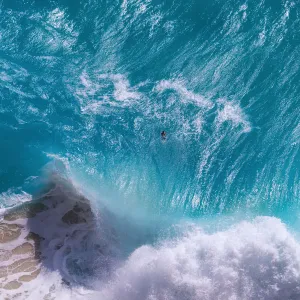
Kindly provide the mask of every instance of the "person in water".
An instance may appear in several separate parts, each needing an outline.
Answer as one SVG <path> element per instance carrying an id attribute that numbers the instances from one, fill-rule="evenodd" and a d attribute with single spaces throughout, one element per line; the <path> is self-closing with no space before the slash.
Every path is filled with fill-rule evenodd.
<path id="1" fill-rule="evenodd" d="M 166 133 L 167 132 L 163 131 L 161 133 L 161 137 L 164 141 L 166 138 Z"/>

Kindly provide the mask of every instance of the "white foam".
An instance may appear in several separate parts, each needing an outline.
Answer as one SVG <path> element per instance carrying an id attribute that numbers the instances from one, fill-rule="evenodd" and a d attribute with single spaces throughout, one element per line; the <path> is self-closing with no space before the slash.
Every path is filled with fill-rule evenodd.
<path id="1" fill-rule="evenodd" d="M 129 80 L 123 75 L 121 74 L 103 74 L 99 75 L 100 80 L 101 79 L 109 79 L 113 82 L 115 90 L 114 91 L 114 98 L 119 101 L 123 101 L 133 99 L 138 99 L 140 98 L 140 94 L 132 89 L 130 86 Z"/>
<path id="2" fill-rule="evenodd" d="M 204 122 L 202 115 L 198 115 L 194 120 L 192 124 L 193 124 L 194 127 L 196 132 L 201 132 Z"/>
<path id="3" fill-rule="evenodd" d="M 247 12 L 248 6 L 246 2 L 245 4 L 241 5 L 238 10 L 235 10 L 235 9 L 229 13 L 228 17 L 225 22 L 223 28 L 225 32 L 223 32 L 227 35 L 235 34 L 239 31 L 243 24 L 244 23 L 247 21 Z"/>
<path id="4" fill-rule="evenodd" d="M 151 24 L 150 32 L 149 36 L 152 37 L 157 29 L 158 29 L 161 22 L 163 18 L 162 14 L 160 13 L 155 13 L 151 16 L 151 20 L 150 24 Z"/>
<path id="5" fill-rule="evenodd" d="M 83 106 L 81 110 L 83 114 L 101 114 L 102 111 L 103 113 L 103 106 L 101 102 L 97 101 L 89 101 L 89 103 L 87 105 Z"/>
<path id="6" fill-rule="evenodd" d="M 122 10 L 121 15 L 124 16 L 127 14 L 127 10 L 128 6 L 127 0 L 123 0 L 122 4 L 121 5 Z"/>
<path id="7" fill-rule="evenodd" d="M 292 144 L 294 145 L 299 144 L 300 140 L 300 123 L 299 123 L 292 132 Z"/>
<path id="8" fill-rule="evenodd" d="M 97 82 L 92 81 L 92 80 L 86 70 L 84 70 L 80 76 L 80 82 L 83 87 L 78 88 L 76 91 L 77 96 L 78 96 L 82 103 L 85 99 L 85 98 L 92 97 L 93 97 L 96 93 L 102 86 Z"/>
<path id="9" fill-rule="evenodd" d="M 221 123 L 225 122 L 226 121 L 231 121 L 231 123 L 235 126 L 241 125 L 243 127 L 243 131 L 245 132 L 249 132 L 251 131 L 251 127 L 250 123 L 247 119 L 246 115 L 241 108 L 236 102 L 228 101 L 224 99 L 220 99 L 219 101 L 218 99 L 218 110 L 217 121 Z"/>
<path id="10" fill-rule="evenodd" d="M 24 68 L 16 64 L 1 59 L 0 62 L 1 71 L 0 76 L 0 87 L 4 87 L 15 93 L 24 97 L 31 98 L 35 97 L 34 96 L 33 94 L 28 92 L 22 85 L 16 83 L 27 79 L 29 75 L 28 71 Z"/>
<path id="11" fill-rule="evenodd" d="M 163 92 L 167 90 L 172 90 L 176 91 L 179 95 L 180 96 L 180 100 L 184 103 L 188 103 L 192 102 L 198 106 L 206 108 L 210 108 L 214 105 L 213 104 L 210 100 L 199 94 L 197 94 L 187 89 L 183 82 L 182 82 L 178 80 L 162 80 L 157 84 L 156 89 L 159 92 Z"/>
<path id="12" fill-rule="evenodd" d="M 61 9 L 57 8 L 48 13 L 47 23 L 56 29 L 63 30 L 67 33 L 69 33 L 77 36 L 79 34 L 75 32 L 74 31 L 74 27 L 73 23 L 68 20 L 67 18 L 64 10 L 59 10 Z"/>
<path id="13" fill-rule="evenodd" d="M 131 86 L 129 81 L 125 75 L 119 74 L 89 74 L 85 69 L 80 76 L 80 87 L 78 87 L 76 91 L 76 95 L 80 103 L 82 113 L 89 114 L 100 114 L 104 112 L 104 106 L 107 110 L 107 106 L 114 107 L 125 107 L 133 105 L 134 101 L 139 100 L 141 95 L 136 89 Z M 113 92 L 106 88 L 110 85 L 114 86 L 113 87 Z"/>
<path id="14" fill-rule="evenodd" d="M 92 292 L 83 288 L 75 288 L 72 290 L 65 286 L 61 284 L 61 275 L 57 272 L 50 272 L 42 268 L 42 270 L 38 277 L 31 282 L 27 282 L 16 291 L 15 290 L 9 291 L 3 291 L 3 296 L 7 297 L 7 299 L 21 299 L 19 300 L 28 299 L 36 300 L 45 299 L 56 299 L 73 300 L 77 300 L 86 299 L 87 295 L 88 295 Z"/>
<path id="15" fill-rule="evenodd" d="M 154 300 L 166 299 L 171 300 L 197 299 L 208 300 L 226 299 L 235 300 L 252 300 L 296 299 L 300 298 L 300 246 L 282 223 L 277 218 L 259 217 L 252 222 L 243 222 L 225 231 L 212 234 L 207 234 L 197 226 L 181 239 L 166 242 L 160 246 L 154 247 L 146 245 L 139 248 L 131 255 L 121 268 L 117 270 L 114 278 L 92 299 L 137 300 L 141 299 Z"/>
<path id="16" fill-rule="evenodd" d="M 12 189 L 7 190 L 7 191 L 0 194 L 0 208 L 4 208 L 21 204 L 28 201 L 32 200 L 32 196 L 29 194 L 23 191 L 17 192 Z"/>
<path id="17" fill-rule="evenodd" d="M 192 207 L 193 209 L 197 209 L 198 208 L 201 201 L 198 195 L 194 195 L 192 199 Z"/>

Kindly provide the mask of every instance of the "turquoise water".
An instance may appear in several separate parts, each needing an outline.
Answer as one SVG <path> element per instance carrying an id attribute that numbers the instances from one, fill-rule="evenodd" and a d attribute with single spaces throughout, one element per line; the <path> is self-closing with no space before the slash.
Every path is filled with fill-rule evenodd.
<path id="1" fill-rule="evenodd" d="M 227 247 L 220 242 L 224 235 L 242 257 L 248 253 L 241 245 L 252 245 L 251 236 L 262 237 L 257 249 L 266 249 L 261 245 L 271 243 L 278 253 L 278 264 L 289 266 L 288 256 L 300 261 L 300 247 L 292 235 L 298 235 L 300 183 L 299 179 L 300 151 L 300 85 L 299 43 L 300 7 L 298 1 L 230 1 L 168 1 L 135 0 L 111 1 L 11 1 L 1 0 L 0 5 L 0 138 L 0 206 L 4 208 L 21 203 L 37 189 L 31 182 L 42 175 L 45 168 L 61 165 L 57 171 L 64 173 L 96 205 L 104 205 L 117 215 L 144 223 L 175 223 L 185 221 L 203 225 L 213 235 L 193 236 L 193 242 L 180 241 L 187 247 L 181 259 L 188 259 L 190 252 L 205 251 L 208 238 L 214 253 Z M 220 279 L 213 277 L 218 287 L 213 293 L 191 263 L 183 273 L 204 284 L 196 287 L 190 282 L 192 289 L 181 294 L 165 277 L 158 286 L 153 281 L 154 299 L 298 299 L 300 292 L 299 281 L 300 267 L 293 265 L 294 275 L 288 275 L 280 268 L 273 274 L 254 278 L 268 278 L 266 285 L 277 285 L 278 291 L 263 294 L 264 287 L 249 284 L 249 294 L 238 294 L 235 289 L 239 284 L 235 282 L 231 283 L 232 290 Z M 140 245 L 131 245 L 135 251 L 126 266 L 132 270 L 136 256 L 151 258 L 156 255 L 152 249 L 141 254 Z M 119 299 L 124 282 L 116 280 L 114 293 L 107 289 L 103 295 L 108 299 Z M 136 299 L 151 299 L 141 291 L 137 275 L 133 271 L 130 284 L 140 292 Z M 223 260 L 202 259 L 200 264 L 223 266 Z M 169 251 L 176 253 L 176 249 L 160 246 L 158 261 Z M 159 298 L 160 287 L 171 291 L 165 298 Z M 271 267 L 274 261 L 263 257 L 261 263 Z M 250 259 L 238 267 L 246 269 L 254 262 Z M 160 137 L 161 130 L 167 131 L 167 140 L 163 142 Z M 227 223 L 234 224 L 234 229 L 225 230 Z M 223 225 L 215 225 L 215 220 L 225 220 Z M 257 221 L 259 216 L 274 217 Z M 174 277 L 180 271 L 171 268 Z M 248 220 L 247 225 L 239 225 L 242 220 Z M 152 277 L 148 274 L 144 279 L 148 282 Z M 248 241 L 245 226 L 250 233 Z M 193 250 L 188 248 L 187 244 L 193 244 Z M 128 299 L 135 297 L 128 292 Z M 153 243 L 145 239 L 145 245 Z M 203 271 L 209 279 L 211 274 Z"/>

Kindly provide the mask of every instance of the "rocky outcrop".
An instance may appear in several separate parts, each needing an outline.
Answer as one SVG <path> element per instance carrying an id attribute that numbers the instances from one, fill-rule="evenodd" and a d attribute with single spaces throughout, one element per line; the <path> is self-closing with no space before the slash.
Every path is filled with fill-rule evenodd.
<path id="1" fill-rule="evenodd" d="M 25 203 L 19 206 L 8 210 L 0 217 L 0 293 L 3 299 L 12 295 L 17 296 L 29 282 L 36 279 L 42 271 L 48 269 L 61 272 L 59 264 L 55 265 L 58 256 L 62 258 L 66 255 L 73 256 L 72 244 L 80 245 L 80 242 L 83 237 L 89 234 L 94 227 L 94 218 L 89 201 L 77 193 L 75 189 L 68 184 L 64 185 L 60 185 L 56 186 L 51 186 L 52 189 L 43 196 L 39 196 L 35 201 Z M 62 280 L 70 285 L 69 279 L 62 273 Z M 16 289 L 17 294 L 10 294 Z M 6 290 L 8 294 L 4 294 Z"/>

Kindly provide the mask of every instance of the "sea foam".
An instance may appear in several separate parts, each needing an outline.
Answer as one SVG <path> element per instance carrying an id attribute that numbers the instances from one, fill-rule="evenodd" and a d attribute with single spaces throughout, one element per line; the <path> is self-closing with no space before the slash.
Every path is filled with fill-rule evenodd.
<path id="1" fill-rule="evenodd" d="M 225 231 L 208 234 L 196 226 L 183 237 L 173 240 L 165 241 L 159 246 L 155 247 L 148 245 L 143 246 L 135 250 L 122 267 L 115 272 L 115 276 L 100 293 L 98 297 L 105 299 L 147 299 L 152 300 L 173 299 L 209 299 L 213 300 L 220 299 L 240 300 L 261 299 L 267 300 L 282 299 L 300 299 L 300 245 L 287 230 L 285 226 L 279 219 L 268 217 L 258 217 L 251 222 L 242 222 Z"/>
<path id="2" fill-rule="evenodd" d="M 156 238 L 148 238 L 138 230 L 140 226 L 132 226 L 134 220 L 123 220 L 104 207 L 95 207 L 65 179 L 59 178 L 49 185 L 50 190 L 32 202 L 26 202 L 20 206 L 3 212 L 0 225 L 1 267 L 0 285 L 5 296 L 20 299 L 38 299 L 46 297 L 70 299 L 147 300 L 172 300 L 195 299 L 214 300 L 219 299 L 242 300 L 300 299 L 300 244 L 280 219 L 272 217 L 257 217 L 251 221 L 243 221 L 229 226 L 224 224 L 224 230 L 219 224 L 215 230 L 211 223 L 209 228 L 192 221 L 179 221 L 168 223 L 165 228 L 153 223 L 151 236 Z"/>

